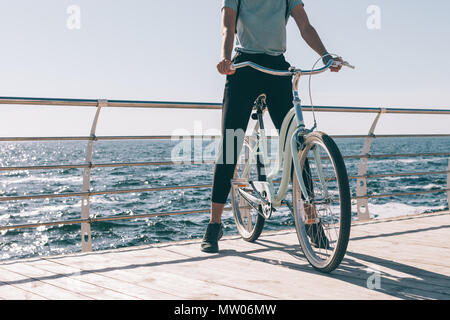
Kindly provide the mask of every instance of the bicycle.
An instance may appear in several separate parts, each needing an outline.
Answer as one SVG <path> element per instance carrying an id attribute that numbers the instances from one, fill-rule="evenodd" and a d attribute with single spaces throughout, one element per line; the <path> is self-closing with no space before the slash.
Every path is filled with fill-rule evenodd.
<path id="1" fill-rule="evenodd" d="M 350 192 L 347 171 L 341 154 L 335 142 L 323 132 L 315 131 L 316 123 L 312 129 L 306 129 L 298 90 L 299 80 L 302 75 L 314 75 L 327 71 L 333 64 L 355 68 L 346 62 L 330 60 L 327 65 L 319 69 L 303 70 L 292 67 L 285 71 L 266 68 L 251 62 L 244 62 L 232 65 L 233 69 L 251 67 L 262 72 L 279 76 L 293 76 L 293 107 L 285 117 L 279 134 L 279 144 L 275 167 L 266 175 L 269 161 L 267 151 L 267 138 L 264 131 L 263 115 L 267 108 L 266 95 L 262 94 L 255 100 L 252 117 L 256 122 L 252 135 L 245 137 L 243 146 L 232 181 L 232 209 L 238 232 L 244 240 L 252 242 L 258 239 L 263 229 L 265 220 L 270 218 L 276 208 L 286 205 L 294 217 L 296 231 L 300 245 L 309 263 L 317 270 L 328 273 L 334 270 L 341 262 L 345 254 L 349 240 L 351 220 L 351 207 Z M 284 160 L 281 181 L 277 192 L 275 189 L 276 176 L 280 173 L 282 160 Z M 290 181 L 292 181 L 292 201 L 285 199 Z"/>

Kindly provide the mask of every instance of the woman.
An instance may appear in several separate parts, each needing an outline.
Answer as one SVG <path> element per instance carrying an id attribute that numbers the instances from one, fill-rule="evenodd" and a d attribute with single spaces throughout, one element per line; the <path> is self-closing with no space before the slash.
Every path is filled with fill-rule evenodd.
<path id="1" fill-rule="evenodd" d="M 223 234 L 221 220 L 222 213 L 231 188 L 231 181 L 235 168 L 236 161 L 242 147 L 242 140 L 238 137 L 246 130 L 254 101 L 261 93 L 266 93 L 269 113 L 276 128 L 280 130 L 284 117 L 293 106 L 292 81 L 291 77 L 278 77 L 265 74 L 251 68 L 245 68 L 234 71 L 229 67 L 234 63 L 250 61 L 269 68 L 286 70 L 291 66 L 285 60 L 284 55 L 286 48 L 286 24 L 290 15 L 294 18 L 302 36 L 306 43 L 323 58 L 325 65 L 330 58 L 316 31 L 310 24 L 302 0 L 223 0 L 222 13 L 222 40 L 221 59 L 217 66 L 219 73 L 227 76 L 223 100 L 222 119 L 222 139 L 217 162 L 214 169 L 211 211 L 211 217 L 201 245 L 201 251 L 212 253 L 218 252 L 218 241 Z M 235 57 L 231 61 L 235 33 L 237 36 Z M 330 69 L 335 72 L 339 71 L 340 67 Z"/>

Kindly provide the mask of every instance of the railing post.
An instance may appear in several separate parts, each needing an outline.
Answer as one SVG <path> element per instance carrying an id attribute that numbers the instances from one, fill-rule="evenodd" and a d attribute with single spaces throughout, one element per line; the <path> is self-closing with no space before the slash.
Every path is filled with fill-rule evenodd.
<path id="1" fill-rule="evenodd" d="M 99 116 L 102 107 L 106 107 L 108 103 L 107 100 L 98 100 L 96 113 L 92 124 L 90 134 L 90 138 L 87 145 L 86 154 L 86 162 L 89 166 L 84 169 L 83 180 L 83 184 L 82 191 L 88 193 L 82 196 L 81 207 L 81 219 L 90 219 L 90 194 L 89 194 L 91 185 L 90 183 L 92 164 L 93 148 L 96 138 L 95 134 Z M 89 223 L 81 223 L 81 230 L 82 252 L 88 252 L 92 250 L 91 227 Z"/>
<path id="2" fill-rule="evenodd" d="M 368 157 L 361 157 L 358 168 L 358 176 L 361 177 L 357 179 L 356 188 L 356 193 L 357 197 L 362 197 L 367 196 L 367 179 L 366 177 L 367 173 Z M 369 155 L 371 146 L 374 136 L 374 132 L 381 115 L 387 111 L 382 107 L 373 122 L 368 134 L 370 136 L 366 138 L 361 155 Z M 370 218 L 369 210 L 368 205 L 368 198 L 357 198 L 357 211 L 359 220 L 369 220 Z"/>

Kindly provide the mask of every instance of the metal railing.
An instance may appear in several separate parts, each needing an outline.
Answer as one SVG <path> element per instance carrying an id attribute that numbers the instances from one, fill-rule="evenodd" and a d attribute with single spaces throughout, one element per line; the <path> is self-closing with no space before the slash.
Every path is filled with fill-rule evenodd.
<path id="1" fill-rule="evenodd" d="M 0 201 L 13 201 L 33 199 L 52 198 L 81 197 L 81 218 L 77 219 L 14 225 L 8 225 L 0 226 L 0 230 L 7 230 L 59 225 L 81 224 L 82 251 L 92 251 L 91 223 L 99 222 L 187 214 L 208 213 L 209 209 L 192 210 L 128 215 L 118 215 L 110 217 L 93 217 L 90 213 L 90 198 L 93 196 L 111 194 L 138 193 L 185 189 L 208 189 L 211 185 L 170 186 L 128 189 L 96 191 L 91 191 L 91 172 L 92 168 L 178 165 L 171 161 L 148 162 L 110 163 L 92 163 L 94 142 L 102 140 L 138 140 L 171 139 L 171 136 L 96 136 L 96 129 L 101 109 L 106 107 L 135 108 L 164 108 L 214 110 L 221 109 L 222 105 L 215 103 L 189 103 L 146 101 L 72 99 L 28 98 L 6 97 L 0 97 L 0 104 L 7 105 L 31 105 L 91 107 L 95 107 L 96 111 L 89 136 L 39 137 L 0 137 L 0 142 L 16 141 L 88 141 L 84 163 L 77 164 L 0 167 L 0 171 L 68 169 L 72 168 L 83 169 L 83 186 L 81 192 L 74 192 L 0 197 Z M 375 129 L 382 114 L 411 114 L 450 115 L 450 110 L 440 109 L 361 108 L 354 107 L 316 106 L 314 111 L 321 112 L 372 113 L 377 114 L 367 135 L 336 135 L 332 138 L 365 138 L 362 154 L 344 156 L 345 159 L 359 159 L 358 174 L 348 178 L 356 180 L 356 196 L 352 198 L 357 201 L 358 216 L 360 220 L 370 219 L 368 200 L 374 198 L 436 193 L 447 193 L 447 199 L 450 204 L 450 152 L 433 153 L 391 154 L 370 154 L 370 148 L 374 138 L 429 137 L 450 137 L 450 134 L 420 134 L 374 135 Z M 370 195 L 367 191 L 367 180 L 375 178 L 409 176 L 437 175 L 447 173 L 447 188 L 436 189 L 421 191 Z M 367 174 L 367 167 L 369 159 L 404 157 L 432 157 L 434 156 L 449 156 L 449 164 L 447 170 L 423 172 L 409 172 L 382 174 Z M 216 136 L 184 136 L 191 139 L 219 138 Z M 213 164 L 213 161 L 202 161 L 201 164 Z M 198 164 L 198 162 L 190 161 L 182 164 Z M 307 111 L 313 110 L 306 106 L 302 110 Z"/>

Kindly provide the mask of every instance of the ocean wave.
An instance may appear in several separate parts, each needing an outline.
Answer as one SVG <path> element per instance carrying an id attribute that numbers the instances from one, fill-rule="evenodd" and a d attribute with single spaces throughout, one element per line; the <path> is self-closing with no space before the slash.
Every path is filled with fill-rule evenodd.
<path id="1" fill-rule="evenodd" d="M 397 217 L 398 216 L 404 216 L 421 214 L 429 211 L 432 209 L 428 206 L 414 206 L 403 203 L 397 202 L 391 202 L 383 204 L 373 204 L 369 203 L 369 211 L 371 218 L 377 219 Z M 432 208 L 434 210 L 443 210 L 447 207 L 443 206 L 437 206 Z M 356 206 L 354 206 L 353 211 L 356 211 Z"/>
<path id="2" fill-rule="evenodd" d="M 441 189 L 445 186 L 436 184 L 430 183 L 432 184 L 428 184 L 424 186 L 413 186 L 416 188 L 424 189 L 426 190 L 437 189 Z"/>
<path id="3" fill-rule="evenodd" d="M 93 245 L 95 250 L 202 237 L 209 219 L 208 213 L 159 217 L 92 224 Z M 211 188 L 137 193 L 128 193 L 112 195 L 100 195 L 91 197 L 91 215 L 99 217 L 121 215 L 205 209 L 210 207 Z M 91 182 L 93 191 L 164 186 L 211 184 L 212 164 L 197 165 L 186 165 L 138 167 L 98 168 L 92 171 Z M 59 254 L 80 251 L 80 224 L 68 225 L 4 231 L 0 233 L 2 243 L 15 243 L 22 248 L 2 251 L 0 259 L 14 259 L 35 256 L 39 254 Z M 0 195 L 7 191 L 9 196 L 34 193 L 65 192 L 82 188 L 82 169 L 64 169 L 47 172 L 28 170 L 1 173 Z M 0 225 L 79 218 L 81 211 L 81 197 L 2 202 L 0 206 Z M 174 143 L 163 141 L 98 141 L 95 150 L 94 163 L 164 161 L 170 158 Z M 432 210 L 445 210 L 447 205 L 446 193 L 434 193 L 425 195 L 370 199 L 369 212 L 376 219 L 422 213 Z M 36 159 L 45 159 L 54 163 L 66 163 L 73 159 L 83 159 L 84 150 L 71 142 L 61 142 L 59 146 L 45 145 L 47 158 L 42 158 L 42 144 L 27 143 L 21 154 L 7 153 L 3 155 L 2 165 L 36 165 Z M 369 173 L 380 173 L 447 170 L 449 157 L 412 157 L 369 159 Z M 389 177 L 369 179 L 367 193 L 394 193 L 406 190 L 430 190 L 444 188 L 446 177 L 439 175 L 425 176 Z M 447 139 L 420 139 L 408 140 L 382 139 L 374 141 L 373 154 L 396 153 L 448 152 Z M 264 230 L 278 230 L 294 226 L 290 211 L 285 207 L 277 210 L 266 224 Z M 359 154 L 361 149 L 355 145 L 355 139 L 341 139 L 338 146 L 344 155 Z M 237 234 L 232 211 L 225 211 L 223 218 L 226 234 Z M 345 159 L 349 175 L 357 175 L 359 159 Z M 33 238 L 45 233 L 49 236 L 40 243 L 33 243 Z M 356 180 L 351 180 L 352 193 L 355 194 Z M 351 212 L 356 216 L 356 206 L 354 201 Z"/>
<path id="4" fill-rule="evenodd" d="M 3 181 L 3 183 L 8 185 L 13 184 L 37 183 L 41 183 L 64 184 L 82 184 L 82 180 L 83 180 L 82 176 L 61 177 L 57 176 L 39 176 L 31 175 L 26 177 L 13 177 L 13 179 L 9 176 L 6 177 L 10 179 L 8 179 Z"/>
<path id="5" fill-rule="evenodd" d="M 433 158 L 421 158 L 415 157 L 413 158 L 389 158 L 385 159 L 381 158 L 377 158 L 369 159 L 369 164 L 371 165 L 384 164 L 393 164 L 391 163 L 398 164 L 398 163 L 405 164 L 418 164 L 431 163 L 439 165 L 441 164 L 444 165 L 448 163 L 449 159 L 447 158 L 431 157 Z"/>
<path id="6" fill-rule="evenodd" d="M 16 216 L 22 219 L 22 218 L 27 217 L 41 216 L 44 214 L 49 214 L 51 215 L 56 213 L 60 213 L 61 215 L 76 207 L 80 208 L 80 206 L 78 205 L 71 204 L 68 204 L 64 205 L 43 205 L 38 207 L 40 208 L 26 209 L 22 209 L 15 215 L 13 216 Z"/>

